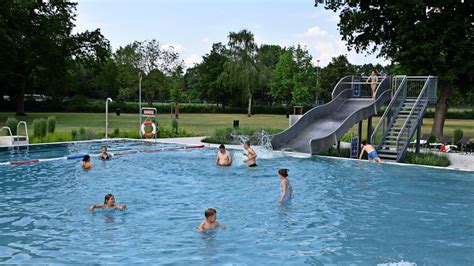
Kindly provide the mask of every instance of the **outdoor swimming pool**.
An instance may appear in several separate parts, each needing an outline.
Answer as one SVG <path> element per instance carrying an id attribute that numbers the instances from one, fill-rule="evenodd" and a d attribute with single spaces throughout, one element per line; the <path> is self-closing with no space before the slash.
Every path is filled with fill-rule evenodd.
<path id="1" fill-rule="evenodd" d="M 420 264 L 474 265 L 474 173 L 392 165 L 325 158 L 296 158 L 268 153 L 256 169 L 249 169 L 239 161 L 229 168 L 213 166 L 216 149 L 195 149 L 133 154 L 106 161 L 93 160 L 95 166 L 90 172 L 79 168 L 79 160 L 64 160 L 25 165 L 0 165 L 0 263 L 154 263 L 207 264 L 239 263 L 252 265 L 269 264 L 377 264 L 401 262 L 410 262 Z M 97 154 L 102 143 L 82 143 L 78 144 L 30 147 L 27 151 L 0 150 L 0 162 L 41 158 L 47 158 L 86 153 Z M 296 194 L 291 204 L 281 206 L 277 203 L 279 184 L 276 172 L 280 168 L 290 168 L 289 177 Z M 218 210 L 218 221 L 226 225 L 225 229 L 200 234 L 195 230 L 203 218 L 203 210 L 212 206 Z M 114 193 L 117 203 L 125 203 L 129 206 L 125 212 L 111 211 L 98 211 L 92 214 L 86 210 L 91 203 L 102 203 L 106 193 Z M 110 152 L 145 149 L 175 145 L 160 144 L 153 146 L 137 142 L 109 142 Z M 235 161 L 241 157 L 241 151 L 233 151 Z"/>

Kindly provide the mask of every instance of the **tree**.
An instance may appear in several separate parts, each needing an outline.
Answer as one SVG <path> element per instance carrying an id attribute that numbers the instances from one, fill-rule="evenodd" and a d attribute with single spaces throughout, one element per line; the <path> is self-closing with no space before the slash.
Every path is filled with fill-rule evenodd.
<path id="1" fill-rule="evenodd" d="M 418 0 L 414 1 L 384 1 L 363 0 L 359 1 L 332 1 L 325 6 L 334 11 L 340 10 L 340 23 L 338 24 L 343 40 L 347 41 L 348 47 L 360 51 L 378 52 L 379 56 L 391 59 L 402 66 L 405 70 L 414 75 L 437 75 L 439 79 L 439 93 L 432 133 L 438 138 L 442 137 L 450 97 L 456 89 L 465 94 L 471 87 L 474 79 L 473 40 L 473 18 L 472 13 L 474 2 L 470 1 L 451 0 L 439 1 Z"/>
<path id="2" fill-rule="evenodd" d="M 228 43 L 231 60 L 224 65 L 224 69 L 228 71 L 226 72 L 238 79 L 227 79 L 227 82 L 234 81 L 234 86 L 238 86 L 244 89 L 243 91 L 248 100 L 248 104 L 247 113 L 249 117 L 252 115 L 252 96 L 258 82 L 258 75 L 255 58 L 257 50 L 257 46 L 255 42 L 253 33 L 245 29 L 238 32 L 230 32 L 228 36 Z"/>
<path id="3" fill-rule="evenodd" d="M 0 1 L 0 58 L 8 60 L 0 66 L 4 84 L 8 84 L 8 91 L 16 100 L 16 115 L 25 115 L 24 93 L 34 85 L 41 85 L 35 88 L 41 92 L 47 92 L 53 94 L 63 94 L 66 86 L 68 66 L 75 56 L 83 55 L 88 56 L 92 55 L 97 59 L 103 59 L 110 50 L 108 43 L 98 30 L 73 35 L 72 30 L 74 26 L 75 12 L 77 3 L 66 1 Z"/>
<path id="4" fill-rule="evenodd" d="M 262 44 L 257 51 L 256 58 L 256 64 L 258 75 L 258 86 L 254 94 L 256 99 L 264 100 L 268 102 L 272 101 L 270 93 L 271 87 L 272 74 L 279 60 L 280 55 L 284 52 L 283 48 L 277 45 L 272 45 Z"/>

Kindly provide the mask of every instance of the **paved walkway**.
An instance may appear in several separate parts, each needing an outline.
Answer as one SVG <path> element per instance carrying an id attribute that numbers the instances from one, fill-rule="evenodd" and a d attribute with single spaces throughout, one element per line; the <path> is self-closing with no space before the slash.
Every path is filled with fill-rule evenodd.
<path id="1" fill-rule="evenodd" d="M 441 153 L 439 154 L 447 155 L 451 162 L 451 166 L 443 168 L 459 170 L 474 171 L 474 154 L 470 154 L 466 155 L 467 154 L 453 153 Z M 203 136 L 199 137 L 177 138 L 169 138 L 157 139 L 158 142 L 165 143 L 172 143 L 184 145 L 204 145 L 207 147 L 218 148 L 219 144 L 215 144 L 203 143 L 202 140 L 206 137 Z M 230 145 L 226 144 L 226 148 L 237 149 L 242 149 L 242 145 Z M 299 154 L 295 153 L 295 155 L 305 157 L 309 156 L 306 154 Z M 341 143 L 341 147 L 345 147 L 343 143 Z M 349 148 L 351 143 L 347 143 Z"/>

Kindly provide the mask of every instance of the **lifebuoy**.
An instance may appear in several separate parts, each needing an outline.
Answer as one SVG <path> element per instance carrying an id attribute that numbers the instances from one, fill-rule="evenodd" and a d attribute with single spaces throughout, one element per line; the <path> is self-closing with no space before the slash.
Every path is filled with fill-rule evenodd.
<path id="1" fill-rule="evenodd" d="M 155 135 L 157 131 L 157 129 L 156 124 L 149 120 L 147 120 L 143 122 L 141 126 L 141 132 L 143 136 L 147 137 L 151 137 L 155 136 Z M 145 129 L 146 126 L 150 126 L 152 127 L 152 131 L 150 132 L 146 132 Z"/>

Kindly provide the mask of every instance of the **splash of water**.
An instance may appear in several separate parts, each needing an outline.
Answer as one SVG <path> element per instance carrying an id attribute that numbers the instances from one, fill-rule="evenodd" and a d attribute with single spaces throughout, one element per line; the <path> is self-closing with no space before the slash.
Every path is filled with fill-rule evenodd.
<path id="1" fill-rule="evenodd" d="M 242 145 L 245 141 L 250 140 L 253 146 L 253 148 L 257 154 L 257 159 L 271 159 L 282 156 L 282 155 L 274 152 L 272 147 L 270 134 L 263 130 L 261 131 L 257 131 L 251 136 L 244 135 L 237 132 L 231 132 L 230 134 L 232 138 L 232 143 L 238 145 Z M 243 155 L 242 158 L 246 158 Z"/>

